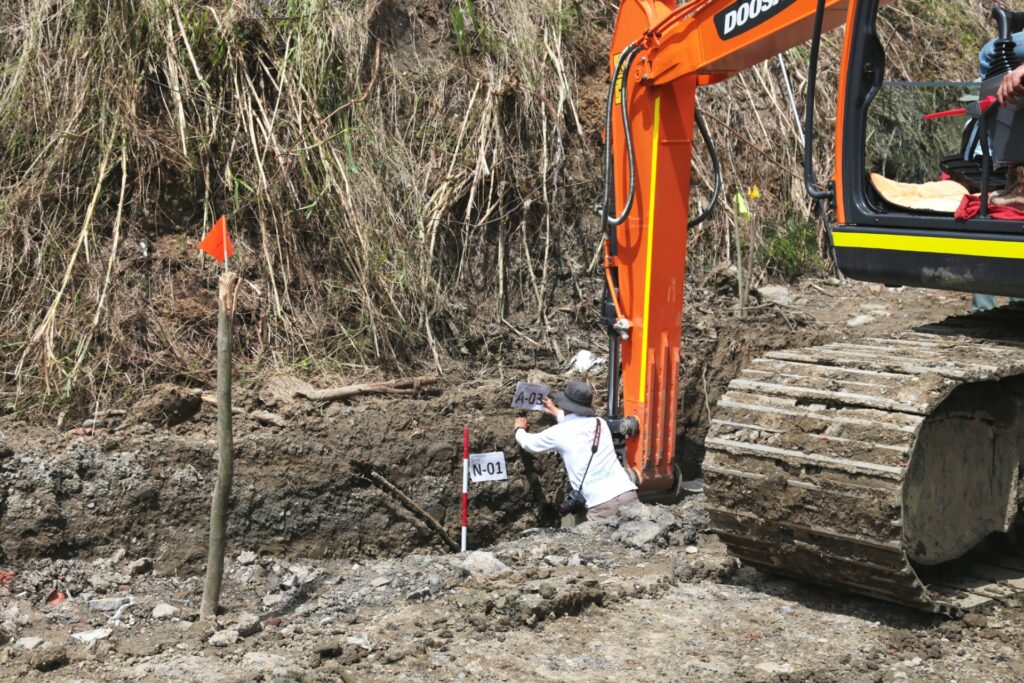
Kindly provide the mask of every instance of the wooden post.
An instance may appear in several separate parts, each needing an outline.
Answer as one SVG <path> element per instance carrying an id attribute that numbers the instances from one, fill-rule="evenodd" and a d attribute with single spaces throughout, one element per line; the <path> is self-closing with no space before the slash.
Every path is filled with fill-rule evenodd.
<path id="1" fill-rule="evenodd" d="M 212 619 L 216 614 L 222 585 L 228 500 L 230 496 L 233 474 L 232 402 L 231 391 L 231 360 L 232 322 L 235 305 L 237 277 L 234 273 L 226 272 L 221 275 L 219 283 L 219 302 L 217 354 L 218 453 L 219 457 L 218 478 L 214 489 L 211 510 L 208 558 L 204 590 L 200 612 L 201 619 Z"/>

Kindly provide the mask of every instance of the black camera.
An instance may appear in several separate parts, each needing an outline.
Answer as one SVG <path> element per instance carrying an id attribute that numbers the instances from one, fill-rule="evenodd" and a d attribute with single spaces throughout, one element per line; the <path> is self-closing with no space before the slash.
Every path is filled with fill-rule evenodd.
<path id="1" fill-rule="evenodd" d="M 559 514 L 563 516 L 583 512 L 586 508 L 586 501 L 581 491 L 573 489 L 569 493 L 563 502 L 558 505 Z"/>

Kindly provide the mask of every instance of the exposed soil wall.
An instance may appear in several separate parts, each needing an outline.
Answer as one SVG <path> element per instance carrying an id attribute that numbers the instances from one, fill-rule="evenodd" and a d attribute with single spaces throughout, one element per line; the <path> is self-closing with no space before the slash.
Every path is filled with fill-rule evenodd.
<path id="1" fill-rule="evenodd" d="M 503 356 L 530 370 L 500 365 L 496 354 L 490 379 L 452 374 L 413 397 L 360 397 L 326 406 L 302 400 L 275 401 L 265 389 L 238 388 L 236 402 L 247 410 L 271 407 L 291 423 L 283 428 L 263 425 L 244 415 L 236 419 L 236 470 L 229 531 L 232 546 L 290 557 L 347 558 L 392 556 L 414 552 L 448 552 L 426 525 L 365 475 L 378 471 L 423 507 L 453 535 L 458 537 L 461 429 L 470 424 L 472 452 L 505 451 L 510 479 L 472 487 L 470 537 L 473 548 L 510 538 L 525 528 L 555 523 L 554 505 L 564 496 L 565 477 L 558 456 L 522 454 L 514 443 L 510 402 L 516 379 L 540 379 L 555 387 L 566 381 L 563 362 L 513 334 Z M 159 557 L 166 565 L 188 572 L 199 569 L 204 561 L 210 494 L 215 473 L 215 411 L 205 403 L 196 417 L 172 427 L 153 427 L 154 415 L 166 415 L 169 407 L 155 397 L 146 403 L 155 413 L 134 408 L 122 429 L 89 435 L 38 427 L 3 418 L 0 431 L 10 448 L 0 451 L 0 529 L 0 562 L 13 563 L 36 557 L 87 557 L 124 544 L 134 555 Z M 698 474 L 709 413 L 728 382 L 749 359 L 769 349 L 859 335 L 878 334 L 962 311 L 967 305 L 963 295 L 820 282 L 790 290 L 791 303 L 753 302 L 741 319 L 735 311 L 735 299 L 711 286 L 693 293 L 684 332 L 679 454 L 689 477 Z M 596 328 L 590 336 L 568 330 L 560 339 L 565 349 L 591 348 L 600 353 L 602 336 Z M 872 322 L 854 328 L 846 323 L 867 316 Z M 589 378 L 601 390 L 605 381 L 600 374 Z"/>

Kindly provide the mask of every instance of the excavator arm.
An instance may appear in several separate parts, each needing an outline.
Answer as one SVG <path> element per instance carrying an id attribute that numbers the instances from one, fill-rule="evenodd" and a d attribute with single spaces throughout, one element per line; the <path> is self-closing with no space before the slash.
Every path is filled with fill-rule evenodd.
<path id="1" fill-rule="evenodd" d="M 684 295 L 691 155 L 695 128 L 695 97 L 699 86 L 715 83 L 811 38 L 820 0 L 693 0 L 679 4 L 674 0 L 622 0 L 612 43 L 610 70 L 613 84 L 609 103 L 611 166 L 606 212 L 606 265 L 609 295 L 606 310 L 611 339 L 609 411 L 626 437 L 626 462 L 642 493 L 666 492 L 679 478 L 674 462 L 678 375 Z M 850 0 L 823 0 L 822 30 L 829 30 L 843 23 L 850 11 Z M 617 402 L 621 385 L 622 405 Z"/>

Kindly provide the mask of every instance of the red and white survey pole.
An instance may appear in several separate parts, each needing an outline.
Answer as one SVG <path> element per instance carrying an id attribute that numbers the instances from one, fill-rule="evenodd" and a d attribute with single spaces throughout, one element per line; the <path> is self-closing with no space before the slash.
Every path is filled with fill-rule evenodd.
<path id="1" fill-rule="evenodd" d="M 468 497 L 469 469 L 469 426 L 465 425 L 463 435 L 463 472 L 462 489 L 461 512 L 461 551 L 465 552 L 467 548 Z"/>

